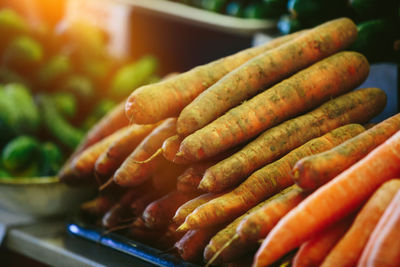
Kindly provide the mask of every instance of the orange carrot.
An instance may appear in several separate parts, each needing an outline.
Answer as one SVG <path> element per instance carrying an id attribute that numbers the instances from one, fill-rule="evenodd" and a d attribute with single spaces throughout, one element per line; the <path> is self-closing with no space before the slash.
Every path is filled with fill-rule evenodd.
<path id="1" fill-rule="evenodd" d="M 108 177 L 114 172 L 136 147 L 158 124 L 154 124 L 152 125 L 134 125 L 130 126 L 126 132 L 119 138 L 110 144 L 106 150 L 99 156 L 95 164 L 95 173 L 100 177 Z"/>
<path id="2" fill-rule="evenodd" d="M 154 188 L 159 192 L 163 194 L 168 193 L 176 189 L 177 177 L 181 175 L 187 167 L 186 165 L 178 165 L 170 162 L 164 159 L 162 159 L 158 168 L 154 173 L 151 178 Z"/>
<path id="3" fill-rule="evenodd" d="M 115 202 L 113 199 L 108 196 L 104 195 L 99 195 L 101 196 L 98 196 L 92 200 L 83 203 L 80 208 L 84 213 L 90 215 L 98 217 L 99 216 L 103 216 L 107 211 L 111 209 Z"/>
<path id="4" fill-rule="evenodd" d="M 129 97 L 126 103 L 126 114 L 134 123 L 143 124 L 154 123 L 166 118 L 177 116 L 181 110 L 202 92 L 232 70 L 241 65 L 250 59 L 266 51 L 274 48 L 302 34 L 302 32 L 297 33 L 281 37 L 271 41 L 264 45 L 247 49 L 232 55 L 192 69 L 186 72 L 158 83 L 140 87 L 133 92 Z"/>
<path id="5" fill-rule="evenodd" d="M 306 190 L 314 190 L 334 177 L 352 165 L 366 155 L 373 149 L 382 143 L 399 130 L 400 130 L 400 114 L 397 114 L 374 126 L 363 133 L 328 151 L 301 159 L 293 168 L 293 178 L 299 186 Z"/>
<path id="6" fill-rule="evenodd" d="M 177 224 L 182 224 L 185 220 L 187 216 L 188 215 L 199 206 L 210 201 L 211 200 L 221 196 L 222 193 L 218 194 L 211 193 L 207 193 L 199 196 L 193 199 L 188 201 L 179 207 L 176 212 L 174 218 L 173 216 L 173 221 Z"/>
<path id="7" fill-rule="evenodd" d="M 156 191 L 151 191 L 153 192 L 148 192 L 145 194 L 141 195 L 136 198 L 130 203 L 129 210 L 130 210 L 129 214 L 131 214 L 133 216 L 140 216 L 148 205 L 155 200 L 160 197 L 160 193 Z"/>
<path id="8" fill-rule="evenodd" d="M 307 240 L 313 233 L 321 230 L 339 220 L 359 207 L 381 184 L 390 179 L 400 175 L 400 138 L 400 132 L 397 133 L 372 151 L 365 157 L 348 169 L 340 174 L 328 183 L 321 187 L 285 216 L 269 234 L 256 254 L 254 266 L 266 266 L 274 262 L 287 252 L 297 247 L 303 242 Z"/>
<path id="9" fill-rule="evenodd" d="M 147 228 L 144 221 L 141 217 L 139 217 L 135 219 L 135 220 L 132 224 L 132 228 L 129 228 L 128 235 L 131 238 L 136 241 L 142 242 L 149 245 L 156 246 L 158 241 L 165 232 L 165 229 L 161 230 L 156 230 Z"/>
<path id="10" fill-rule="evenodd" d="M 177 248 L 178 252 L 182 259 L 186 261 L 201 261 L 204 249 L 210 240 L 220 229 L 219 227 L 214 227 L 212 228 L 205 228 L 201 229 L 191 230 L 185 233 L 185 234 L 179 241 L 175 243 L 174 247 Z"/>
<path id="11" fill-rule="evenodd" d="M 384 92 L 377 88 L 366 88 L 343 95 L 329 101 L 314 110 L 290 120 L 284 122 L 266 131 L 239 151 L 233 155 L 211 167 L 207 170 L 200 184 L 201 189 L 211 192 L 217 192 L 237 184 L 258 168 L 262 167 L 309 140 L 347 123 L 362 123 L 368 121 L 382 111 L 386 103 L 386 96 Z"/>
<path id="12" fill-rule="evenodd" d="M 369 65 L 367 59 L 361 54 L 354 52 L 340 52 L 322 60 L 290 77 L 229 111 L 201 129 L 188 136 L 182 141 L 179 152 L 186 158 L 193 161 L 205 159 L 251 138 L 263 131 L 288 119 L 311 109 L 323 103 L 327 100 L 356 88 L 365 80 L 369 72 Z"/>
<path id="13" fill-rule="evenodd" d="M 384 212 L 397 192 L 400 188 L 400 179 L 393 179 L 380 186 L 380 187 L 370 198 L 359 213 L 350 229 L 333 249 L 324 261 L 322 265 L 324 267 L 333 266 L 331 267 L 351 266 L 355 266 L 357 263 L 370 235 Z"/>
<path id="14" fill-rule="evenodd" d="M 122 137 L 129 130 L 129 125 L 118 130 L 100 141 L 89 147 L 83 151 L 76 157 L 74 159 L 71 164 L 73 169 L 82 177 L 88 176 L 92 174 L 94 170 L 96 161 L 101 154 L 116 140 Z"/>
<path id="15" fill-rule="evenodd" d="M 377 224 L 368 241 L 358 263 L 358 266 L 364 266 L 368 267 L 377 266 L 382 266 L 395 267 L 400 266 L 400 192 L 399 190 L 391 202 Z"/>
<path id="16" fill-rule="evenodd" d="M 228 221 L 236 217 L 266 198 L 293 184 L 290 174 L 293 166 L 300 158 L 329 149 L 338 144 L 360 133 L 363 129 L 362 125 L 351 124 L 336 129 L 328 133 L 323 136 L 312 140 L 292 151 L 280 159 L 266 166 L 255 172 L 239 186 L 230 192 L 206 203 L 200 206 L 189 215 L 187 217 L 183 225 L 178 229 L 189 229 L 207 227 Z"/>
<path id="17" fill-rule="evenodd" d="M 215 162 L 213 161 L 207 161 L 209 162 L 205 162 L 197 163 L 193 164 L 184 171 L 177 179 L 177 189 L 182 192 L 197 192 L 199 191 L 198 186 L 206 170 L 206 169 L 215 164 Z"/>
<path id="18" fill-rule="evenodd" d="M 357 27 L 349 18 L 341 18 L 321 24 L 298 37 L 274 49 L 261 54 L 232 71 L 212 86 L 202 93 L 191 103 L 184 108 L 178 118 L 177 130 L 180 135 L 186 136 L 203 127 L 246 99 L 255 95 L 267 87 L 312 64 L 349 46 L 357 38 Z M 300 92 L 301 96 L 295 96 L 300 98 L 305 97 L 308 93 L 297 89 L 293 91 L 288 91 L 279 96 L 272 93 L 267 99 L 274 97 L 268 104 L 281 105 L 296 91 Z M 261 123 L 264 115 L 254 114 L 258 118 L 253 118 L 249 128 L 257 123 Z M 290 112 L 291 108 L 284 107 L 280 110 L 275 108 L 264 113 L 285 111 Z M 355 75 L 357 71 L 355 65 L 350 71 Z M 311 78 L 305 75 L 301 77 L 305 79 Z M 314 83 L 317 78 L 313 78 L 310 82 Z M 323 76 L 327 75 L 330 71 L 325 71 Z M 318 79 L 318 83 L 322 83 L 323 79 Z M 296 83 L 284 85 L 290 87 Z M 334 81 L 340 81 L 339 76 Z M 306 80 L 300 79 L 303 84 Z M 345 72 L 349 71 L 345 66 Z"/>
<path id="19" fill-rule="evenodd" d="M 141 161 L 147 159 L 157 151 L 162 145 L 166 138 L 170 137 L 176 133 L 176 118 L 171 118 L 166 120 L 153 130 L 135 149 L 116 171 L 113 177 L 114 182 L 121 186 L 134 186 L 142 183 L 150 177 L 162 160 L 162 157 L 158 157 L 146 163 L 136 163 L 137 161 Z"/>
<path id="20" fill-rule="evenodd" d="M 295 185 L 292 185 L 269 199 L 261 208 L 245 217 L 237 228 L 237 233 L 244 242 L 255 242 L 266 237 L 270 230 L 277 224 L 279 220 L 302 201 L 307 196 L 302 189 Z"/>
<path id="21" fill-rule="evenodd" d="M 161 229 L 167 226 L 170 222 L 179 206 L 186 202 L 195 197 L 195 195 L 191 194 L 186 194 L 178 191 L 174 191 L 159 199 L 154 201 L 148 205 L 144 211 L 142 216 L 146 224 L 146 226 L 152 229 Z"/>
<path id="22" fill-rule="evenodd" d="M 344 219 L 339 223 L 331 226 L 325 230 L 317 234 L 309 240 L 302 244 L 299 249 L 294 258 L 292 266 L 295 267 L 317 267 L 321 264 L 325 257 L 345 233 L 350 226 L 352 220 L 348 219 Z"/>

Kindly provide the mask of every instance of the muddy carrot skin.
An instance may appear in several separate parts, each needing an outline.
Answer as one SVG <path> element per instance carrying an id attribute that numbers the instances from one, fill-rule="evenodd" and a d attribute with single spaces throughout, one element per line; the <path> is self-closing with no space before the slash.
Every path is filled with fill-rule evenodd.
<path id="1" fill-rule="evenodd" d="M 371 119 L 382 111 L 386 103 L 386 95 L 381 89 L 375 88 L 365 88 L 351 92 L 333 99 L 325 103 L 319 107 L 305 114 L 286 121 L 274 127 L 267 130 L 243 148 L 238 152 L 213 166 L 208 168 L 199 186 L 203 190 L 211 192 L 218 192 L 230 187 L 236 185 L 242 181 L 255 170 L 273 161 L 306 142 L 331 130 L 347 123 L 363 123 Z"/>
<path id="2" fill-rule="evenodd" d="M 199 206 L 210 201 L 211 200 L 221 196 L 222 193 L 218 194 L 211 193 L 207 193 L 199 196 L 185 203 L 181 206 L 179 207 L 174 216 L 173 219 L 174 222 L 179 225 L 183 223 L 188 215 Z"/>
<path id="3" fill-rule="evenodd" d="M 270 200 L 263 206 L 261 208 L 245 217 L 237 228 L 237 233 L 242 240 L 249 243 L 257 241 L 264 238 L 269 232 L 278 222 L 278 221 L 292 209 L 298 205 L 307 195 L 302 189 L 295 185 L 293 185 L 270 198 Z"/>
<path id="4" fill-rule="evenodd" d="M 293 178 L 299 186 L 306 190 L 314 190 L 323 184 L 324 184 L 349 167 L 369 153 L 373 149 L 385 141 L 400 129 L 400 114 L 397 114 L 376 125 L 359 135 L 328 151 L 301 159 L 293 168 Z"/>
<path id="5" fill-rule="evenodd" d="M 129 126 L 128 131 L 119 138 L 110 144 L 106 150 L 99 156 L 95 164 L 95 173 L 100 177 L 108 177 L 121 165 L 124 160 L 136 147 L 158 124 L 154 124 L 152 125 L 133 125 Z"/>
<path id="6" fill-rule="evenodd" d="M 236 217 L 263 200 L 275 194 L 294 183 L 291 177 L 291 169 L 298 160 L 313 153 L 317 153 L 329 149 L 358 134 L 364 130 L 363 126 L 356 124 L 350 124 L 333 130 L 321 137 L 313 139 L 289 153 L 280 159 L 266 166 L 255 172 L 243 183 L 231 191 L 196 208 L 192 213 L 187 216 L 184 224 L 180 226 L 180 229 L 189 229 L 207 227 L 226 222 Z"/>
<path id="7" fill-rule="evenodd" d="M 400 179 L 393 179 L 380 186 L 378 190 L 373 194 L 361 210 L 357 216 L 351 227 L 339 242 L 335 246 L 321 265 L 324 267 L 332 266 L 330 267 L 354 266 L 356 265 L 368 240 L 376 225 L 395 195 L 400 189 Z"/>
<path id="8" fill-rule="evenodd" d="M 144 211 L 142 216 L 146 224 L 146 226 L 152 229 L 161 229 L 167 226 L 171 221 L 175 213 L 179 206 L 195 197 L 195 195 L 191 194 L 186 194 L 178 191 L 174 191 L 159 199 L 154 201 L 148 205 Z"/>
<path id="9" fill-rule="evenodd" d="M 220 229 L 220 227 L 215 227 L 211 228 L 207 228 L 191 230 L 185 233 L 185 234 L 179 241 L 175 243 L 174 247 L 177 248 L 178 252 L 182 259 L 186 261 L 200 261 L 202 258 L 204 249 L 210 240 Z"/>
<path id="10" fill-rule="evenodd" d="M 188 164 L 192 162 L 183 157 L 176 157 L 176 155 L 179 150 L 180 145 L 182 141 L 182 137 L 178 135 L 174 135 L 165 140 L 162 146 L 162 151 L 164 158 L 168 160 L 177 164 Z"/>
<path id="11" fill-rule="evenodd" d="M 292 267 L 316 267 L 320 265 L 326 256 L 329 252 L 341 238 L 345 233 L 350 226 L 352 220 L 346 219 L 337 224 L 333 225 L 327 229 L 317 234 L 312 238 L 301 245 L 293 260 Z"/>
<path id="12" fill-rule="evenodd" d="M 228 111 L 207 125 L 188 136 L 181 143 L 179 152 L 184 157 L 193 161 L 205 159 L 252 138 L 261 132 L 288 119 L 311 109 L 325 102 L 329 99 L 347 92 L 359 86 L 366 78 L 369 72 L 369 65 L 367 59 L 361 54 L 354 52 L 340 52 L 322 60 L 286 79 L 238 106 Z"/>
<path id="13" fill-rule="evenodd" d="M 177 188 L 179 191 L 186 192 L 199 192 L 198 187 L 201 180 L 207 168 L 208 168 L 215 164 L 217 162 L 212 161 L 209 161 L 205 162 L 195 163 L 191 165 L 177 178 Z"/>
<path id="14" fill-rule="evenodd" d="M 380 185 L 393 178 L 400 176 L 400 131 L 372 151 L 365 157 L 348 169 L 323 186 L 318 189 L 295 208 L 288 213 L 274 228 L 264 240 L 255 257 L 254 266 L 267 266 L 275 261 L 289 251 L 297 247 L 303 242 L 310 238 L 312 234 L 334 223 L 359 208 Z"/>
<path id="15" fill-rule="evenodd" d="M 188 135 L 203 127 L 220 116 L 225 112 L 261 91 L 288 76 L 324 58 L 344 49 L 352 43 L 357 38 L 357 31 L 356 26 L 349 18 L 340 18 L 322 24 L 312 29 L 295 39 L 272 50 L 266 52 L 250 60 L 241 66 L 232 71 L 212 86 L 199 95 L 193 102 L 183 109 L 178 119 L 177 130 L 180 135 Z"/>
<path id="16" fill-rule="evenodd" d="M 142 161 L 147 159 L 153 155 L 162 145 L 162 144 L 168 137 L 173 136 L 176 132 L 176 118 L 169 118 L 156 127 L 136 148 L 124 161 L 114 174 L 113 178 L 114 182 L 121 186 L 134 186 L 142 183 L 148 179 L 155 171 L 162 160 L 162 157 L 157 157 L 146 163 L 137 163 L 137 161 Z"/>
<path id="17" fill-rule="evenodd" d="M 252 58 L 266 51 L 274 48 L 302 34 L 302 32 L 292 34 L 275 39 L 264 45 L 247 49 L 232 55 L 192 69 L 184 73 L 177 75 L 159 83 L 143 86 L 135 90 L 128 98 L 125 109 L 127 117 L 133 122 L 139 124 L 148 124 L 155 123 L 166 118 L 178 116 L 181 110 L 201 93 L 228 73 Z"/>
<path id="18" fill-rule="evenodd" d="M 400 224 L 400 192 L 399 190 L 380 219 L 377 225 L 371 235 L 361 256 L 357 266 L 364 266 L 368 267 L 377 266 L 386 266 L 393 267 L 400 266 L 400 230 L 399 232 Z"/>

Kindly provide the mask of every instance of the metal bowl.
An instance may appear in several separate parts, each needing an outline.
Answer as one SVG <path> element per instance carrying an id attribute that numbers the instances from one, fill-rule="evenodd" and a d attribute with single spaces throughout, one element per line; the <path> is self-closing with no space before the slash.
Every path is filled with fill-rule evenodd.
<path id="1" fill-rule="evenodd" d="M 52 217 L 70 214 L 77 211 L 81 203 L 95 196 L 96 189 L 92 187 L 71 187 L 59 181 L 58 177 L 40 177 L 36 178 L 0 178 L 0 208 L 15 213 L 19 213 L 35 217 Z"/>

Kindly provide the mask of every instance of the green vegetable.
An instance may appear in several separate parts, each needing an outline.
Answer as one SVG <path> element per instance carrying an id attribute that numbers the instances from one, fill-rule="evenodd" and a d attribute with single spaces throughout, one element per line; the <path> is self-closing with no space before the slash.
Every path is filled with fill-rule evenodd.
<path id="1" fill-rule="evenodd" d="M 15 124 L 15 128 L 18 133 L 35 133 L 38 129 L 40 122 L 39 112 L 37 107 L 34 102 L 33 98 L 28 89 L 25 85 L 17 83 L 6 84 L 4 88 L 9 100 L 13 105 L 17 116 L 17 120 Z"/>
<path id="2" fill-rule="evenodd" d="M 55 175 L 59 171 L 62 166 L 64 158 L 61 149 L 55 144 L 51 142 L 45 142 L 41 147 L 40 175 L 43 176 L 51 176 Z"/>
<path id="3" fill-rule="evenodd" d="M 18 118 L 16 107 L 14 105 L 9 99 L 9 97 L 6 92 L 3 86 L 1 84 L 0 86 L 0 140 L 0 144 L 2 145 L 6 142 L 10 140 L 16 133 L 16 126 Z"/>
<path id="4" fill-rule="evenodd" d="M 243 16 L 244 8 L 245 4 L 243 0 L 239 0 L 241 1 L 232 1 L 227 4 L 225 11 L 225 13 L 231 16 L 237 17 L 241 17 Z"/>
<path id="5" fill-rule="evenodd" d="M 253 18 L 257 19 L 270 18 L 277 18 L 281 15 L 286 12 L 286 1 L 278 0 L 265 0 L 261 1 L 257 1 L 251 2 L 244 7 L 244 11 L 243 11 L 245 19 L 246 18 Z"/>
<path id="6" fill-rule="evenodd" d="M 396 39 L 399 39 L 399 34 L 396 29 L 399 29 L 399 25 L 394 20 L 384 19 L 378 19 L 364 22 L 357 25 L 358 35 L 356 40 L 349 49 L 359 52 L 365 55 L 370 62 L 370 63 L 386 61 L 395 61 L 395 44 Z"/>
<path id="7" fill-rule="evenodd" d="M 74 74 L 65 79 L 63 85 L 60 89 L 60 91 L 71 93 L 77 97 L 81 102 L 86 103 L 90 102 L 93 98 L 95 93 L 95 90 L 92 82 L 88 77 L 81 75 Z"/>
<path id="8" fill-rule="evenodd" d="M 22 67 L 38 65 L 42 61 L 43 57 L 43 50 L 41 44 L 36 41 L 30 37 L 25 35 L 14 38 L 11 42 L 6 48 L 3 55 L 3 59 L 7 66 L 18 67 L 16 68 Z"/>
<path id="9" fill-rule="evenodd" d="M 82 125 L 82 129 L 86 131 L 93 127 L 95 123 L 116 106 L 116 104 L 113 100 L 106 99 L 99 101 L 99 102 L 91 113 L 85 120 Z"/>
<path id="10" fill-rule="evenodd" d="M 152 56 L 144 56 L 136 62 L 124 66 L 118 70 L 113 79 L 111 83 L 110 93 L 113 98 L 121 99 L 127 96 L 135 89 L 140 86 L 144 84 L 149 77 L 154 73 L 157 67 L 157 59 Z"/>
<path id="11" fill-rule="evenodd" d="M 11 9 L 6 8 L 0 10 L 0 32 L 3 42 L 5 36 L 13 35 L 17 34 L 26 33 L 28 30 L 28 26 L 27 24 L 22 17 L 18 15 L 15 11 Z"/>
<path id="12" fill-rule="evenodd" d="M 300 30 L 304 28 L 304 25 L 297 19 L 293 18 L 289 15 L 282 15 L 279 20 L 277 24 L 278 29 L 281 34 L 289 34 Z"/>
<path id="13" fill-rule="evenodd" d="M 70 149 L 74 149 L 78 144 L 85 134 L 80 130 L 73 126 L 66 120 L 63 117 L 58 111 L 55 105 L 48 96 L 40 95 L 38 98 L 42 118 L 47 129 L 55 138 Z"/>
<path id="14" fill-rule="evenodd" d="M 228 1 L 229 0 L 202 0 L 201 5 L 202 8 L 213 12 L 222 13 Z"/>
<path id="15" fill-rule="evenodd" d="M 368 20 L 380 18 L 384 18 L 395 17 L 397 11 L 399 7 L 399 0 L 350 0 L 349 2 L 351 7 L 359 20 Z"/>
<path id="16" fill-rule="evenodd" d="M 17 137 L 12 140 L 3 148 L 2 155 L 2 160 L 3 164 L 7 171 L 13 172 L 24 169 L 25 166 L 36 160 L 40 150 L 40 145 L 34 137 L 22 135 Z"/>
<path id="17" fill-rule="evenodd" d="M 287 6 L 290 13 L 292 14 L 293 18 L 297 18 L 301 20 L 307 20 L 311 18 L 315 21 L 322 21 L 327 20 L 345 15 L 348 11 L 347 0 L 336 0 L 332 1 L 320 0 L 289 0 Z"/>
<path id="18" fill-rule="evenodd" d="M 13 176 L 10 174 L 10 173 L 3 169 L 0 169 L 0 179 L 3 178 L 8 178 Z"/>
<path id="19" fill-rule="evenodd" d="M 53 95 L 51 97 L 59 113 L 66 117 L 70 118 L 74 117 L 77 111 L 77 103 L 76 99 L 74 95 L 70 93 L 65 93 L 61 92 Z"/>
<path id="20" fill-rule="evenodd" d="M 27 86 L 29 83 L 25 78 L 18 73 L 8 68 L 2 67 L 0 67 L 0 83 L 4 84 L 9 83 L 18 83 L 23 84 Z"/>
<path id="21" fill-rule="evenodd" d="M 40 160 L 36 159 L 34 161 L 27 166 L 24 166 L 23 169 L 17 171 L 12 173 L 12 176 L 17 178 L 26 177 L 39 177 L 41 176 L 40 171 L 40 166 L 39 161 Z"/>
<path id="22" fill-rule="evenodd" d="M 65 77 L 69 73 L 70 73 L 72 69 L 72 65 L 68 56 L 64 55 L 56 55 L 43 65 L 38 72 L 37 77 L 38 82 L 40 86 L 45 87 L 49 90 L 49 87 L 55 86 L 60 83 L 60 80 Z"/>

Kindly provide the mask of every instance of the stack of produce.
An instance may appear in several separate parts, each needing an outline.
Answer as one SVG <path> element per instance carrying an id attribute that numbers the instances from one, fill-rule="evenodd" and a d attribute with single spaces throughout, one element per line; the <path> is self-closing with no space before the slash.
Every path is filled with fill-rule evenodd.
<path id="1" fill-rule="evenodd" d="M 350 48 L 365 55 L 370 63 L 381 62 L 400 62 L 400 2 L 397 0 L 340 0 L 333 1 L 317 0 L 289 0 L 287 3 L 287 14 L 281 16 L 278 23 L 278 29 L 283 35 L 314 26 L 326 21 L 336 18 L 344 16 L 350 17 L 356 22 L 359 34 L 358 40 Z"/>
<path id="2" fill-rule="evenodd" d="M 312 29 L 278 38 L 262 46 L 251 48 L 166 79 L 158 83 L 141 87 L 133 92 L 124 104 L 117 107 L 92 129 L 59 175 L 64 182 L 77 185 L 97 182 L 100 189 L 98 197 L 82 206 L 82 210 L 107 231 L 119 230 L 136 240 L 165 249 L 174 246 L 176 252 L 185 260 L 199 263 L 220 264 L 231 263 L 237 266 L 265 266 L 280 260 L 283 256 L 301 246 L 294 262 L 304 262 L 307 254 L 313 258 L 315 248 L 321 246 L 325 254 L 317 256 L 321 262 L 353 220 L 368 224 L 380 220 L 376 208 L 383 214 L 391 199 L 388 193 L 393 197 L 399 186 L 398 180 L 390 180 L 400 176 L 400 127 L 400 114 L 370 128 L 362 126 L 382 111 L 386 103 L 386 96 L 382 89 L 374 88 L 355 89 L 368 77 L 369 63 L 362 54 L 344 50 L 357 39 L 357 27 L 350 19 L 340 18 L 320 25 Z M 362 243 L 357 255 L 361 255 L 365 243 L 369 242 L 366 249 L 376 250 L 375 240 L 381 239 L 382 247 L 388 240 L 377 227 L 372 241 L 368 241 L 368 237 L 353 233 L 351 244 L 356 240 Z M 393 249 L 398 253 L 400 248 L 393 242 Z M 381 255 L 377 253 L 381 260 L 391 260 Z M 355 232 L 364 227 L 354 226 Z M 376 225 L 369 225 L 370 233 Z M 361 209 L 371 195 L 371 200 Z M 346 255 L 350 246 L 346 244 Z"/>
<path id="3" fill-rule="evenodd" d="M 106 36 L 101 30 L 85 23 L 71 23 L 68 28 L 62 31 L 51 30 L 45 25 L 30 25 L 26 20 L 11 9 L 1 9 L 0 14 L 0 33 L 1 37 L 0 54 L 2 65 L 0 69 L 0 177 L 34 177 L 55 175 L 60 169 L 66 158 L 76 147 L 84 136 L 85 132 L 90 128 L 119 102 L 124 99 L 137 87 L 158 80 L 155 74 L 157 63 L 154 57 L 146 56 L 136 61 L 129 59 L 122 61 L 111 56 L 107 49 Z"/>

